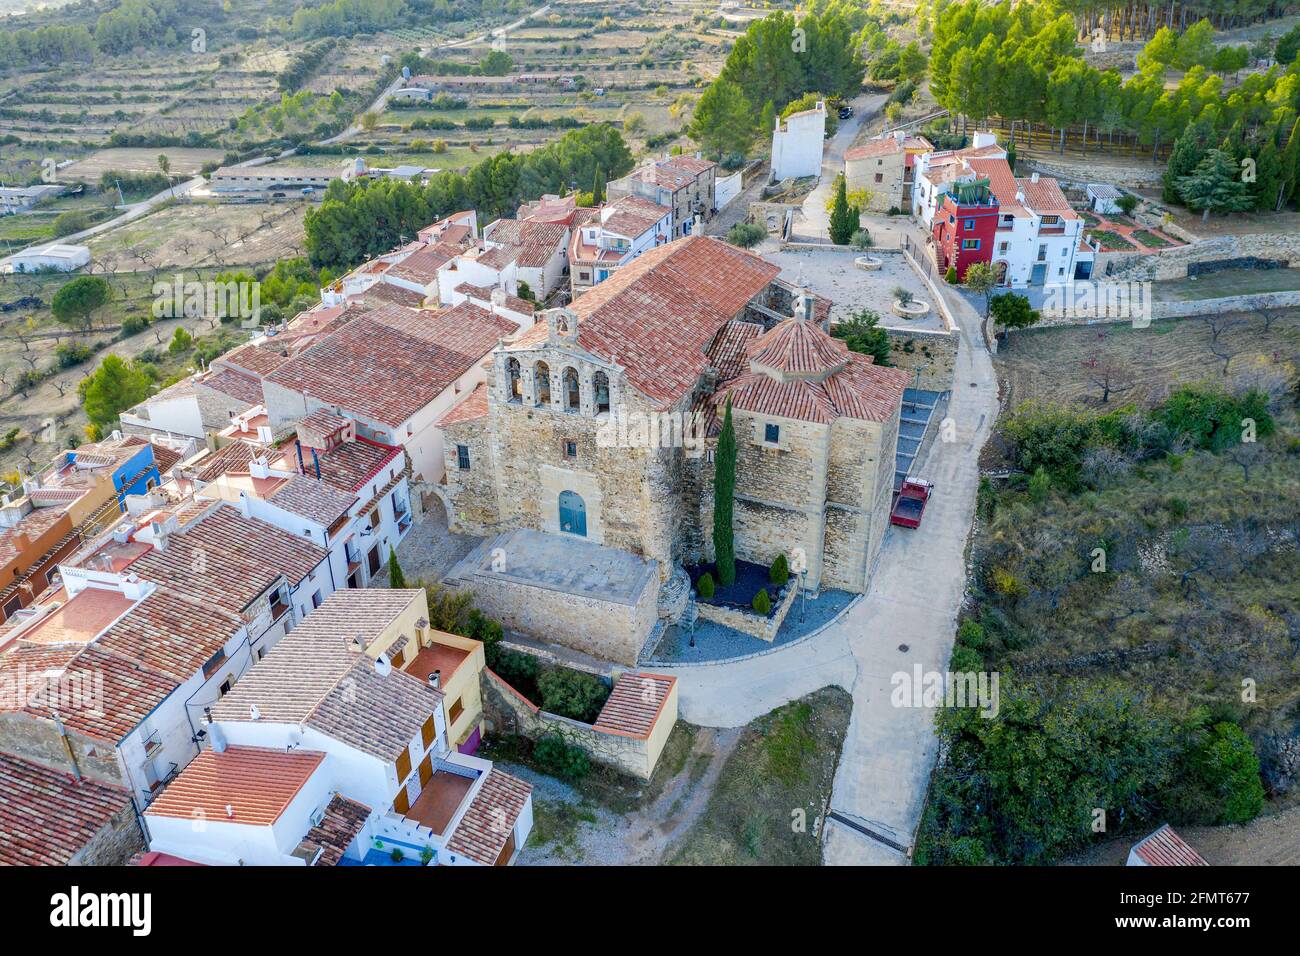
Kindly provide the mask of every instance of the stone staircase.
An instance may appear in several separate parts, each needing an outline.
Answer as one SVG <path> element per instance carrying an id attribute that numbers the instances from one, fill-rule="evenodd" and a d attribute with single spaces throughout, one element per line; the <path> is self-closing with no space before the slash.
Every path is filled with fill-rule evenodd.
<path id="1" fill-rule="evenodd" d="M 689 577 L 681 566 L 675 566 L 668 580 L 662 585 L 658 597 L 658 616 L 669 624 L 677 624 L 686 612 L 688 607 L 693 608 L 691 583 Z"/>

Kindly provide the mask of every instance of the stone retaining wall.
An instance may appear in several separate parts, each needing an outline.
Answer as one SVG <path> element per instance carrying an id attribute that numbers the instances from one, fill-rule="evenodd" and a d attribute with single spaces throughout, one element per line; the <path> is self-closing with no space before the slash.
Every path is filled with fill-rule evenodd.
<path id="1" fill-rule="evenodd" d="M 492 671 L 486 668 L 482 671 L 483 702 L 490 733 L 510 732 L 535 740 L 552 733 L 560 734 L 569 744 L 581 747 L 592 760 L 644 780 L 650 779 L 662 748 L 662 741 L 677 719 L 678 707 L 676 683 L 665 703 L 652 734 L 646 738 L 607 733 L 582 722 L 541 710 Z"/>
<path id="2" fill-rule="evenodd" d="M 1300 267 L 1300 235 L 1280 234 L 1251 234 L 1238 236 L 1221 236 L 1147 254 L 1139 254 L 1099 257 L 1095 277 L 1113 280 L 1128 280 L 1149 279 L 1157 280 L 1186 278 L 1190 264 L 1229 260 L 1254 259 L 1284 262 L 1289 267 Z"/>
<path id="3" fill-rule="evenodd" d="M 797 585 L 792 579 L 787 585 L 784 593 L 774 613 L 768 618 L 762 618 L 755 612 L 720 606 L 697 601 L 696 606 L 700 618 L 744 633 L 770 643 L 774 640 L 793 603 L 798 591 Z"/>
<path id="4" fill-rule="evenodd" d="M 1300 308 L 1300 290 L 1294 290 L 1185 301 L 1158 301 L 1153 304 L 1152 319 L 1162 319 L 1190 317 L 1236 312 L 1248 312 L 1260 309 L 1275 309 Z M 1041 321 L 1034 327 L 1046 327 L 1129 322 L 1133 320 L 1126 317 L 1088 317 L 1057 314 L 1044 309 Z"/>
<path id="5" fill-rule="evenodd" d="M 959 337 L 959 333 L 885 327 L 885 331 L 890 339 L 891 347 L 890 360 L 894 366 L 916 374 L 913 385 L 918 388 L 936 391 L 948 391 L 952 388 Z"/>

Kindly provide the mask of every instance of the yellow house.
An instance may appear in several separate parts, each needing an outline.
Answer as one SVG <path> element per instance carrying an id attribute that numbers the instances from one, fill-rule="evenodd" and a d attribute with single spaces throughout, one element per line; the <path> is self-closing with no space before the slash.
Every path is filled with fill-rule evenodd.
<path id="1" fill-rule="evenodd" d="M 428 620 L 421 620 L 416 629 L 416 641 L 406 644 L 392 658 L 393 664 L 412 675 L 435 684 L 445 695 L 444 704 L 448 730 L 446 735 L 460 753 L 473 754 L 478 748 L 483 733 L 483 708 L 480 684 L 480 676 L 485 666 L 484 646 L 480 641 L 430 628 Z"/>

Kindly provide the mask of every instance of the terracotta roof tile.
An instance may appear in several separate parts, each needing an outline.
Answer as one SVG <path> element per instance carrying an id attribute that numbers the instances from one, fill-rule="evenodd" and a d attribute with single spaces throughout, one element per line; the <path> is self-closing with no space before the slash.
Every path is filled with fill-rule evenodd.
<path id="1" fill-rule="evenodd" d="M 494 767 L 489 773 L 446 844 L 447 851 L 468 857 L 483 865 L 492 866 L 504 848 L 519 817 L 531 796 L 532 786 Z"/>
<path id="2" fill-rule="evenodd" d="M 596 730 L 641 738 L 649 737 L 676 682 L 675 678 L 660 675 L 627 673 L 620 677 L 615 683 L 593 726 Z"/>
<path id="3" fill-rule="evenodd" d="M 130 809 L 130 797 L 125 790 L 83 778 L 79 780 L 69 775 L 0 751 L 0 865 L 27 866 L 66 866 L 81 848 L 118 814 Z"/>
<path id="4" fill-rule="evenodd" d="M 324 809 L 321 823 L 312 826 L 298 846 L 305 854 L 314 857 L 317 850 L 324 851 L 311 865 L 322 866 L 334 866 L 338 864 L 364 827 L 371 814 L 371 808 L 337 793 Z"/>
<path id="5" fill-rule="evenodd" d="M 468 421 L 484 418 L 488 413 L 488 391 L 484 383 L 479 383 L 467 397 L 447 411 L 437 422 L 437 427 L 442 428 Z"/>
<path id="6" fill-rule="evenodd" d="M 358 500 L 356 496 L 343 491 L 325 482 L 303 475 L 296 475 L 271 494 L 269 499 L 271 503 L 291 513 L 327 527 L 347 512 Z"/>
<path id="7" fill-rule="evenodd" d="M 321 752 L 231 745 L 223 752 L 204 750 L 153 801 L 145 812 L 146 816 L 192 819 L 200 816 L 214 822 L 223 821 L 253 826 L 268 826 L 278 819 L 327 756 Z"/>
<path id="8" fill-rule="evenodd" d="M 199 386 L 216 391 L 245 403 L 245 407 L 262 404 L 263 394 L 260 379 L 229 369 L 221 369 L 199 382 Z"/>
<path id="9" fill-rule="evenodd" d="M 1133 852 L 1149 866 L 1209 866 L 1208 862 L 1194 849 L 1181 838 L 1169 825 L 1165 824 L 1133 847 Z"/>

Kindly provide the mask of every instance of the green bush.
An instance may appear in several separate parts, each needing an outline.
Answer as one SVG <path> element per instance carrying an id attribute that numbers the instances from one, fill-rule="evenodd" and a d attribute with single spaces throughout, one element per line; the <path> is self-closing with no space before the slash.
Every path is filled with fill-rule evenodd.
<path id="1" fill-rule="evenodd" d="M 1247 822 L 1255 818 L 1263 808 L 1265 795 L 1260 776 L 1260 764 L 1252 743 L 1238 725 L 1223 721 L 1193 732 L 1193 741 L 1183 758 L 1184 771 L 1180 776 L 1182 781 L 1175 789 L 1170 801 L 1172 810 L 1186 822 L 1215 825 Z"/>
<path id="2" fill-rule="evenodd" d="M 590 674 L 563 667 L 552 667 L 541 673 L 537 682 L 544 710 L 589 724 L 594 722 L 611 690 L 598 678 Z"/>
<path id="3" fill-rule="evenodd" d="M 544 770 L 566 780 L 573 781 L 582 779 L 590 771 L 590 761 L 586 752 L 579 747 L 570 745 L 558 734 L 547 734 L 538 739 L 533 750 L 533 757 Z"/>
<path id="4" fill-rule="evenodd" d="M 766 237 L 767 232 L 764 227 L 755 223 L 738 223 L 728 231 L 726 238 L 730 244 L 747 249 L 755 245 Z"/>
<path id="5" fill-rule="evenodd" d="M 983 625 L 973 620 L 965 620 L 958 629 L 957 639 L 960 644 L 977 651 L 982 649 L 986 642 L 986 632 Z"/>
<path id="6" fill-rule="evenodd" d="M 129 315 L 122 320 L 120 328 L 120 336 L 123 338 L 128 338 L 147 330 L 149 324 L 149 320 L 146 316 L 140 315 Z"/>
<path id="7" fill-rule="evenodd" d="M 88 360 L 92 357 L 93 353 L 92 349 L 85 345 L 77 343 L 62 343 L 56 349 L 56 358 L 59 368 L 69 368 Z"/>
<path id="8" fill-rule="evenodd" d="M 945 281 L 950 284 L 958 284 L 958 279 L 956 267 L 951 265 L 947 269 L 945 276 Z"/>
<path id="9" fill-rule="evenodd" d="M 715 591 L 715 586 L 711 573 L 705 572 L 696 583 L 696 588 L 698 596 L 702 599 L 707 600 L 713 598 Z"/>
<path id="10" fill-rule="evenodd" d="M 783 587 L 789 579 L 789 569 L 788 562 L 784 554 L 778 554 L 771 564 L 769 571 L 769 579 L 772 584 L 778 587 Z"/>
<path id="11" fill-rule="evenodd" d="M 949 670 L 956 673 L 977 672 L 983 669 L 983 660 L 979 652 L 969 647 L 960 644 L 954 647 L 950 660 Z"/>
<path id="12" fill-rule="evenodd" d="M 536 683 L 539 668 L 537 658 L 529 654 L 500 648 L 499 644 L 486 647 L 487 665 L 503 680 L 530 700 L 537 696 Z"/>
<path id="13" fill-rule="evenodd" d="M 765 587 L 756 593 L 751 603 L 753 610 L 760 614 L 765 616 L 769 614 L 771 610 L 771 600 Z"/>

